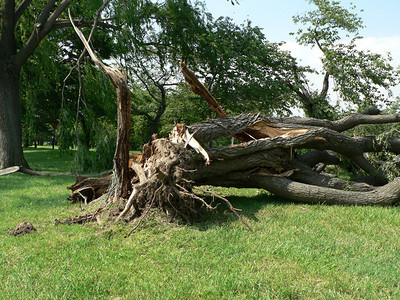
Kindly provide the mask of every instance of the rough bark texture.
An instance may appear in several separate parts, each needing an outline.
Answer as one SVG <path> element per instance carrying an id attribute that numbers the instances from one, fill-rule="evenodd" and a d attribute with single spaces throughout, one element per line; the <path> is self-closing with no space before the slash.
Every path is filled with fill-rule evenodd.
<path id="1" fill-rule="evenodd" d="M 26 165 L 22 149 L 22 136 L 20 110 L 19 85 L 19 71 L 11 66 L 6 66 L 6 62 L 0 59 L 0 169 L 7 168 L 13 166 L 21 166 Z"/>
<path id="2" fill-rule="evenodd" d="M 125 74 L 118 72 L 114 72 L 112 73 L 107 73 L 112 80 L 117 91 L 118 123 L 118 130 L 117 145 L 114 156 L 114 176 L 117 180 L 116 190 L 117 192 L 115 196 L 118 197 L 127 198 L 131 190 L 128 165 L 129 159 L 129 144 L 130 130 L 131 108 L 131 94 L 128 88 Z"/>
<path id="3" fill-rule="evenodd" d="M 110 176 L 98 178 L 92 178 L 88 177 L 78 176 L 76 179 L 76 183 L 68 187 L 72 192 L 70 196 L 69 195 L 69 200 L 73 202 L 79 202 L 83 201 L 86 204 L 98 198 L 99 198 L 107 192 L 111 182 L 112 177 Z"/>
<path id="4" fill-rule="evenodd" d="M 135 217 L 142 217 L 149 213 L 150 208 L 157 207 L 170 216 L 179 216 L 188 221 L 197 213 L 199 203 L 212 210 L 212 206 L 193 192 L 200 185 L 209 185 L 244 188 L 261 188 L 283 198 L 296 202 L 350 205 L 392 205 L 400 202 L 400 178 L 381 186 L 373 186 L 366 183 L 349 181 L 337 178 L 333 175 L 317 171 L 312 165 L 320 161 L 337 163 L 338 158 L 334 153 L 341 153 L 352 159 L 372 175 L 378 178 L 384 175 L 377 172 L 363 155 L 362 149 L 354 146 L 356 139 L 323 127 L 314 127 L 302 128 L 297 124 L 291 123 L 290 127 L 279 127 L 269 122 L 272 121 L 259 114 L 243 114 L 236 117 L 207 121 L 190 126 L 176 125 L 169 138 L 157 139 L 144 146 L 140 162 L 131 164 L 131 182 L 132 190 L 123 210 L 115 219 L 118 220 Z M 271 127 L 273 133 L 282 132 L 279 136 L 261 138 L 235 145 L 211 148 L 207 147 L 209 141 L 221 137 L 239 134 L 243 131 L 251 132 L 256 136 L 265 136 L 271 133 Z M 312 159 L 297 158 L 294 152 L 295 148 L 316 149 L 335 149 L 328 152 L 312 151 Z M 76 188 L 75 195 L 86 201 L 86 194 L 81 197 Z"/>

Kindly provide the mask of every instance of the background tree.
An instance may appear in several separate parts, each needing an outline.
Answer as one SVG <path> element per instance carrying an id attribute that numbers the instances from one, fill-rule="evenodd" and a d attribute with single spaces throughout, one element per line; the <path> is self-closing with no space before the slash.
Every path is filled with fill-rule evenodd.
<path id="1" fill-rule="evenodd" d="M 200 36 L 206 33 L 205 24 L 207 18 L 203 6 L 198 3 L 193 4 L 189 1 L 181 0 L 168 0 L 155 3 L 151 1 L 140 1 L 127 3 L 122 1 L 113 7 L 115 11 L 117 27 L 121 27 L 125 30 L 115 31 L 115 39 L 119 41 L 118 45 L 119 61 L 127 72 L 130 83 L 134 88 L 134 94 L 132 107 L 135 119 L 144 123 L 140 130 L 146 140 L 150 139 L 152 134 L 157 133 L 160 126 L 160 120 L 170 102 L 168 99 L 173 89 L 182 79 L 179 73 L 178 60 L 192 61 L 198 45 L 198 40 Z"/>
<path id="2" fill-rule="evenodd" d="M 291 92 L 283 83 L 293 76 L 291 66 L 297 62 L 290 54 L 279 49 L 279 44 L 269 42 L 259 27 L 253 26 L 250 21 L 238 26 L 230 18 L 219 18 L 207 24 L 208 28 L 207 34 L 202 36 L 195 66 L 191 67 L 203 77 L 205 84 L 212 93 L 229 113 L 237 114 L 242 112 L 253 111 L 262 112 L 269 115 L 274 114 L 288 114 L 296 102 L 291 98 L 283 97 Z"/>
<path id="3" fill-rule="evenodd" d="M 288 113 L 290 108 L 296 102 L 282 95 L 291 92 L 284 83 L 292 72 L 291 65 L 296 62 L 289 54 L 279 49 L 279 45 L 268 42 L 260 28 L 252 26 L 250 22 L 240 26 L 236 25 L 228 18 L 220 18 L 214 21 L 200 3 L 192 4 L 188 1 L 169 0 L 155 4 L 148 1 L 142 1 L 138 4 L 121 2 L 119 6 L 114 6 L 117 17 L 118 27 L 125 30 L 115 32 L 119 44 L 120 62 L 128 72 L 131 85 L 136 87 L 133 99 L 133 113 L 136 121 L 144 122 L 143 126 L 136 126 L 139 131 L 147 135 L 148 140 L 153 133 L 159 132 L 162 117 L 169 104 L 176 108 L 183 105 L 171 102 L 189 99 L 184 95 L 180 97 L 171 97 L 172 93 L 177 96 L 176 85 L 183 80 L 178 68 L 178 60 L 184 60 L 203 77 L 207 85 L 227 110 L 234 113 L 255 110 L 269 114 L 276 113 Z M 187 117 L 175 114 L 175 119 L 198 119 L 194 117 Z M 205 110 L 209 109 L 200 101 Z M 185 110 L 185 113 L 194 114 Z M 138 27 L 138 19 L 141 23 Z"/>
<path id="4" fill-rule="evenodd" d="M 0 8 L 1 14 L 0 57 L 0 168 L 4 168 L 16 165 L 27 165 L 22 152 L 21 110 L 20 95 L 20 84 L 21 68 L 33 54 L 38 47 L 41 41 L 55 29 L 70 26 L 70 22 L 62 18 L 65 10 L 73 1 L 71 0 L 65 0 L 58 2 L 50 0 L 45 3 L 36 1 L 34 2 L 28 0 L 20 2 L 18 6 L 15 0 L 4 0 Z M 87 0 L 78 2 L 76 15 L 80 15 L 81 19 L 76 21 L 79 26 L 89 25 L 91 22 L 85 21 L 83 12 L 89 13 L 94 11 L 102 2 L 97 0 Z"/>
<path id="5" fill-rule="evenodd" d="M 340 6 L 340 2 L 325 0 L 313 0 L 309 3 L 316 5 L 316 10 L 294 17 L 294 23 L 306 26 L 297 31 L 297 40 L 299 44 L 312 47 L 316 47 L 322 51 L 323 86 L 320 92 L 314 91 L 309 88 L 308 81 L 301 69 L 293 65 L 294 77 L 292 81 L 287 82 L 287 86 L 295 93 L 307 116 L 325 118 L 334 118 L 333 108 L 329 101 L 328 93 L 331 79 L 335 84 L 333 90 L 337 92 L 343 102 L 349 104 L 354 104 L 359 111 L 371 106 L 377 106 L 387 102 L 392 95 L 391 88 L 399 83 L 399 73 L 390 65 L 391 57 L 384 57 L 378 54 L 359 50 L 356 44 L 357 40 L 362 38 L 358 31 L 364 27 L 362 19 L 354 12 L 357 7 L 353 6 L 348 10 Z M 346 38 L 350 41 L 345 42 Z"/>

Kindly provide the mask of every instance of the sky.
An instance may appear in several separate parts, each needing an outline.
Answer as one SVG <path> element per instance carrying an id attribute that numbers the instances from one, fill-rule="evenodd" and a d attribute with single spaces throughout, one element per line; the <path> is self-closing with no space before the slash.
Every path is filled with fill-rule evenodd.
<path id="1" fill-rule="evenodd" d="M 300 15 L 315 8 L 306 0 L 238 0 L 240 5 L 232 5 L 228 0 L 203 0 L 206 5 L 206 10 L 213 14 L 214 19 L 220 16 L 227 16 L 233 19 L 235 23 L 241 24 L 246 20 L 250 20 L 254 26 L 262 28 L 267 40 L 271 42 L 285 42 L 284 49 L 291 51 L 293 56 L 301 60 L 302 64 L 311 66 L 317 69 L 320 64 L 319 60 L 320 54 L 317 49 L 312 50 L 308 48 L 301 47 L 295 43 L 295 37 L 288 33 L 297 31 L 297 26 L 292 20 L 293 15 Z M 400 0 L 338 0 L 344 8 L 350 8 L 350 3 L 354 3 L 357 8 L 357 15 L 361 17 L 366 27 L 360 30 L 360 35 L 365 38 L 359 42 L 360 49 L 367 50 L 384 55 L 390 52 L 393 59 L 392 64 L 394 67 L 400 66 Z M 394 89 L 395 96 L 400 96 L 400 87 Z M 317 83 L 316 78 L 310 78 L 316 87 Z"/>

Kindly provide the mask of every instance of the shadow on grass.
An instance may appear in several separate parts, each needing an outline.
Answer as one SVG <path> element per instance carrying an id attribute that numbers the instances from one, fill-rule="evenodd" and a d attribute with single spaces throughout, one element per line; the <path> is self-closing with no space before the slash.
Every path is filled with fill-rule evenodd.
<path id="1" fill-rule="evenodd" d="M 243 217 L 255 222 L 259 222 L 257 215 L 265 206 L 280 206 L 285 207 L 293 204 L 294 202 L 289 201 L 270 194 L 270 193 L 263 191 L 259 191 L 254 195 L 242 196 L 232 195 L 226 197 L 235 209 L 238 209 L 238 214 Z M 210 197 L 206 197 L 207 203 L 213 201 L 212 205 L 217 207 L 216 209 L 211 211 L 201 207 L 199 210 L 200 218 L 193 223 L 193 226 L 197 227 L 199 230 L 204 231 L 216 225 L 221 225 L 237 221 L 238 220 L 237 216 L 233 213 L 225 202 L 221 200 L 213 199 Z"/>
<path id="2" fill-rule="evenodd" d="M 49 173 L 70 173 L 74 162 L 74 158 L 73 151 L 66 151 L 62 153 L 58 149 L 44 148 L 26 148 L 24 151 L 24 155 L 29 165 L 33 170 L 38 171 Z"/>

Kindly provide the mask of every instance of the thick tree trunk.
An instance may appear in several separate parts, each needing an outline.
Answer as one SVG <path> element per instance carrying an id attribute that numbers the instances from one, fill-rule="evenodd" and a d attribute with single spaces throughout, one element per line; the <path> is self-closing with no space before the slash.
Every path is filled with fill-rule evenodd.
<path id="1" fill-rule="evenodd" d="M 1 169 L 13 166 L 28 166 L 23 156 L 22 141 L 21 116 L 20 107 L 19 84 L 19 71 L 8 64 L 11 61 L 4 61 L 0 60 L 0 169 Z"/>

